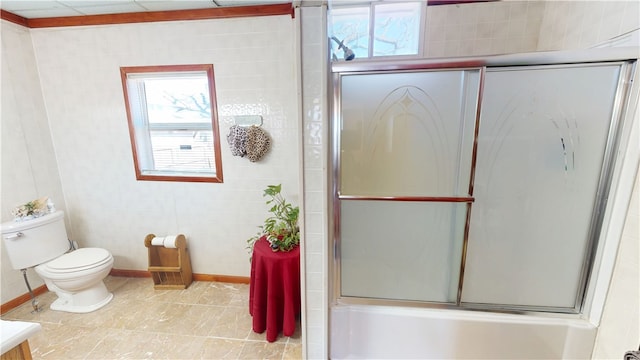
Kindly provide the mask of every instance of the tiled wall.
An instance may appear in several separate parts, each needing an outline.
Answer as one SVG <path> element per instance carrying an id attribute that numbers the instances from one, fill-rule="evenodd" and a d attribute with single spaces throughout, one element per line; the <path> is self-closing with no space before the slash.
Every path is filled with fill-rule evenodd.
<path id="1" fill-rule="evenodd" d="M 496 2 L 434 6 L 428 8 L 426 34 L 424 45 L 424 57 L 442 57 L 488 55 L 542 51 L 588 48 L 618 36 L 640 28 L 640 1 L 626 0 L 618 1 L 590 0 L 569 1 L 514 0 Z"/>
<path id="2" fill-rule="evenodd" d="M 2 71 L 1 142 L 2 167 L 1 176 L 1 217 L 3 222 L 12 220 L 11 209 L 27 202 L 43 196 L 48 196 L 55 200 L 58 207 L 65 208 L 63 193 L 48 126 L 34 55 L 29 31 L 23 27 L 3 21 L 1 25 L 2 41 Z M 0 292 L 2 304 L 28 291 L 20 271 L 11 268 L 6 252 L 2 251 L 1 267 L 2 279 Z M 33 270 L 28 270 L 28 276 L 31 286 L 35 288 L 43 283 Z"/>
<path id="3" fill-rule="evenodd" d="M 148 267 L 147 250 L 142 240 L 149 233 L 160 235 L 182 233 L 187 236 L 194 273 L 250 276 L 246 239 L 254 235 L 269 213 L 262 191 L 267 185 L 282 183 L 284 193 L 292 203 L 299 203 L 299 175 L 300 171 L 298 89 L 296 59 L 297 45 L 294 41 L 295 22 L 289 15 L 265 17 L 42 29 L 31 30 L 41 84 L 74 240 L 82 246 L 96 246 L 108 249 L 115 257 L 114 268 L 144 270 Z M 123 66 L 213 63 L 221 135 L 224 184 L 136 181 L 119 70 Z M 263 115 L 265 129 L 272 138 L 272 149 L 261 161 L 253 163 L 245 158 L 232 156 L 226 138 L 234 115 Z"/>
<path id="4" fill-rule="evenodd" d="M 640 28 L 640 1 L 635 0 L 607 1 L 602 0 L 594 1 L 546 1 L 543 20 L 541 24 L 537 50 L 541 51 L 589 48 L 613 38 Z"/>
<path id="5" fill-rule="evenodd" d="M 305 223 L 304 229 L 306 274 L 305 273 L 306 293 L 306 354 L 309 359 L 327 359 L 327 354 L 328 297 L 327 292 L 328 261 L 327 256 L 328 245 L 327 234 L 328 229 L 327 220 L 327 187 L 328 135 L 327 72 L 326 8 L 321 6 L 313 7 L 301 7 L 301 47 L 303 94 L 302 103 L 303 116 L 304 190 L 305 207 L 304 211 Z"/>
<path id="6" fill-rule="evenodd" d="M 427 24 L 424 48 L 425 57 L 445 57 L 516 53 L 535 51 L 537 45 L 540 26 L 542 22 L 545 5 L 545 1 L 534 0 L 530 1 L 506 1 L 468 4 L 432 6 L 427 8 Z"/>

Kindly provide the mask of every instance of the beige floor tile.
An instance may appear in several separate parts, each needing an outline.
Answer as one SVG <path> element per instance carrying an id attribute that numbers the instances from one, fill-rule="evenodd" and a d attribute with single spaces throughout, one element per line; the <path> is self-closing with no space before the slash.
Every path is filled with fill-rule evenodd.
<path id="1" fill-rule="evenodd" d="M 220 283 L 210 283 L 210 285 L 205 289 L 197 300 L 197 304 L 202 304 L 222 306 L 226 306 L 230 305 L 232 299 L 234 294 L 233 293 L 239 291 L 231 285 L 224 284 Z"/>
<path id="2" fill-rule="evenodd" d="M 104 282 L 107 288 L 110 292 L 112 292 L 118 289 L 124 285 L 130 282 L 131 282 L 132 278 L 108 276 L 109 277 L 105 278 Z M 139 280 L 141 279 L 137 279 L 135 280 Z"/>
<path id="3" fill-rule="evenodd" d="M 154 296 L 150 300 L 154 301 L 163 302 L 177 303 L 192 304 L 197 304 L 198 300 L 206 289 L 206 285 L 202 285 L 202 283 L 192 283 L 187 289 L 165 290 L 154 290 Z"/>
<path id="4" fill-rule="evenodd" d="M 81 327 L 70 325 L 65 325 L 45 323 L 41 323 L 42 327 L 42 331 L 29 339 L 29 344 L 34 359 L 84 359 L 100 342 L 112 330 L 92 327 Z"/>
<path id="5" fill-rule="evenodd" d="M 202 337 L 195 337 L 179 335 L 125 330 L 111 330 L 109 334 L 103 338 L 101 342 L 88 354 L 87 359 L 196 359 L 199 355 L 206 339 Z"/>
<path id="6" fill-rule="evenodd" d="M 208 338 L 204 340 L 204 344 L 201 349 L 198 358 L 203 359 L 238 359 L 246 341 L 215 338 Z"/>
<path id="7" fill-rule="evenodd" d="M 301 344 L 302 333 L 301 328 L 301 323 L 299 319 L 298 319 L 296 323 L 296 328 L 294 334 L 290 337 L 289 338 L 288 344 Z"/>
<path id="8" fill-rule="evenodd" d="M 249 341 L 245 343 L 245 344 L 239 357 L 239 359 L 282 359 L 284 351 L 286 344 L 280 343 L 257 342 Z"/>
<path id="9" fill-rule="evenodd" d="M 232 284 L 208 282 L 193 282 L 189 288 L 182 290 L 155 290 L 151 278 L 130 278 L 109 276 L 105 280 L 106 287 L 114 294 L 114 299 L 107 305 L 97 311 L 85 314 L 76 314 L 49 310 L 49 306 L 56 298 L 55 294 L 50 292 L 40 295 L 37 299 L 43 311 L 32 313 L 32 305 L 28 302 L 2 315 L 2 319 L 38 322 L 44 329 L 29 340 L 34 359 L 110 359 L 300 359 L 302 353 L 300 323 L 292 337 L 280 335 L 275 343 L 266 342 L 265 333 L 257 334 L 252 331 L 252 319 L 248 308 L 249 286 L 245 284 Z"/>
<path id="10" fill-rule="evenodd" d="M 126 308 L 122 309 L 120 318 L 118 318 L 118 323 L 113 325 L 116 328 L 122 328 L 130 330 L 145 331 L 155 331 L 158 325 L 159 324 L 167 320 L 167 313 L 173 305 L 169 303 L 150 301 L 135 301 L 127 304 Z"/>
<path id="11" fill-rule="evenodd" d="M 249 285 L 245 284 L 232 284 L 236 290 L 232 290 L 231 292 L 233 295 L 229 304 L 230 306 L 234 306 L 243 307 L 248 311 L 249 307 Z"/>
<path id="12" fill-rule="evenodd" d="M 36 313 L 31 313 L 32 310 L 31 306 L 17 309 L 13 309 L 18 311 L 18 313 L 7 316 L 2 316 L 3 319 L 14 320 L 29 321 L 41 323 L 61 324 L 64 322 L 69 320 L 74 314 L 68 315 L 70 314 L 50 310 L 49 307 L 50 303 L 42 302 L 40 303 L 45 305 L 40 312 Z"/>
<path id="13" fill-rule="evenodd" d="M 293 344 L 290 342 L 286 344 L 286 345 L 283 356 L 283 360 L 287 360 L 302 359 L 302 347 L 301 343 Z"/>
<path id="14" fill-rule="evenodd" d="M 163 317 L 160 321 L 156 322 L 153 331 L 174 334 L 198 336 L 207 336 L 210 332 L 212 328 L 216 327 L 219 319 L 225 310 L 224 307 L 197 305 L 177 304 L 172 304 L 166 311 Z"/>
<path id="15" fill-rule="evenodd" d="M 252 330 L 252 319 L 247 309 L 238 307 L 226 307 L 224 311 L 220 316 L 215 324 L 210 331 L 208 335 L 213 337 L 217 337 L 243 340 L 247 338 Z"/>

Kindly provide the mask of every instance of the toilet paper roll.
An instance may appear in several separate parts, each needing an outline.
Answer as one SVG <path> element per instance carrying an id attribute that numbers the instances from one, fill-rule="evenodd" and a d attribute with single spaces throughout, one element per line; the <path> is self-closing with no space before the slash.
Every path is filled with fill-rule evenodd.
<path id="1" fill-rule="evenodd" d="M 156 246 L 164 246 L 165 237 L 154 237 L 151 241 L 151 245 Z"/>
<path id="2" fill-rule="evenodd" d="M 176 235 L 167 235 L 164 239 L 164 240 L 163 244 L 165 248 L 177 248 L 176 244 L 178 236 Z"/>

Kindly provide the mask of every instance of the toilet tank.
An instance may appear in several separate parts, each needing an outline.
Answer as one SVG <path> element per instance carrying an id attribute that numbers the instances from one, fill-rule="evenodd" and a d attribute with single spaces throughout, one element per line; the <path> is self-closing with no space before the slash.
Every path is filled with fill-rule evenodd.
<path id="1" fill-rule="evenodd" d="M 63 254 L 69 250 L 70 246 L 64 222 L 64 211 L 58 211 L 33 219 L 22 221 L 13 221 L 2 223 L 1 228 L 2 236 L 5 247 L 6 253 L 13 269 L 22 269 L 32 267 L 44 263 L 57 257 Z"/>

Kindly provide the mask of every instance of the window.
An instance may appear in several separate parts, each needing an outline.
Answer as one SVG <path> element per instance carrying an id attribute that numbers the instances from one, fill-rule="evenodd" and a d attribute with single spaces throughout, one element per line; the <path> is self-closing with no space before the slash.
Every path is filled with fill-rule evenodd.
<path id="1" fill-rule="evenodd" d="M 331 22 L 330 27 L 333 36 L 355 53 L 355 58 L 358 59 L 387 56 L 419 55 L 421 51 L 421 38 L 425 8 L 425 2 L 418 2 L 373 2 L 369 4 L 360 6 L 336 6 L 331 9 Z M 334 54 L 339 53 L 343 50 L 336 40 L 332 45 Z"/>
<path id="2" fill-rule="evenodd" d="M 122 67 L 121 73 L 137 180 L 201 182 L 223 182 L 218 123 L 216 110 L 213 65 L 177 65 L 166 66 Z"/>

